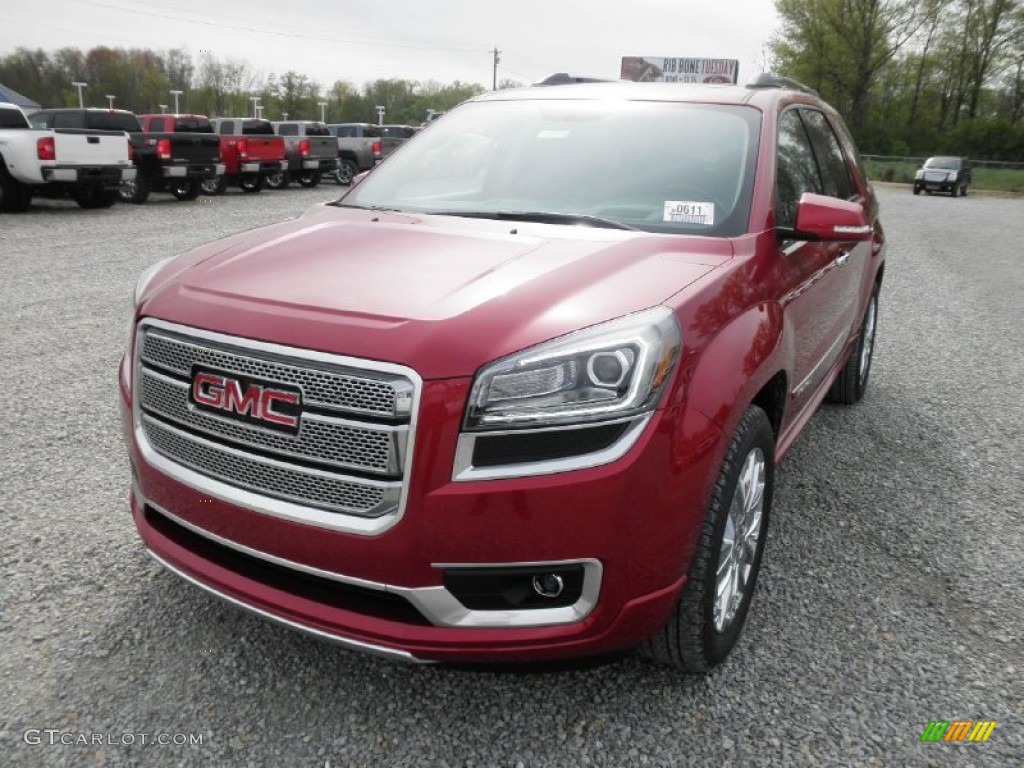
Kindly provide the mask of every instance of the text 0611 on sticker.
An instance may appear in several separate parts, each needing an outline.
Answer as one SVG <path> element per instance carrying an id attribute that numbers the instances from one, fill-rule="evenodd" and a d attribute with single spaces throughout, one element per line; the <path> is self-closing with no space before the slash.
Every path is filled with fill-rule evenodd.
<path id="1" fill-rule="evenodd" d="M 681 201 L 664 201 L 663 222 L 676 223 L 695 224 L 707 226 L 713 226 L 715 217 L 715 203 L 705 202 Z"/>

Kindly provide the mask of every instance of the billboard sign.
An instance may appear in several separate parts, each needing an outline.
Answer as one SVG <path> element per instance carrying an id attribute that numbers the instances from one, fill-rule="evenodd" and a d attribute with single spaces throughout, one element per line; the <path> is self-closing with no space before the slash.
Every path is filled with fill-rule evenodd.
<path id="1" fill-rule="evenodd" d="M 620 79 L 638 82 L 722 83 L 737 83 L 739 62 L 734 59 L 647 57 L 622 57 Z"/>

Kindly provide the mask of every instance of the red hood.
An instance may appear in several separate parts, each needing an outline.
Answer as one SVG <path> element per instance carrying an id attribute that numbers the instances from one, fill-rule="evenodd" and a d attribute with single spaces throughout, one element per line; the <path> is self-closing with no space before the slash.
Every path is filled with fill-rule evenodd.
<path id="1" fill-rule="evenodd" d="M 619 230 L 384 213 L 317 205 L 302 217 L 207 244 L 170 263 L 153 282 L 142 304 L 142 314 L 211 330 L 278 343 L 410 365 L 425 378 L 468 376 L 484 363 L 568 332 L 659 304 L 731 256 L 731 245 L 725 240 L 660 236 Z"/>

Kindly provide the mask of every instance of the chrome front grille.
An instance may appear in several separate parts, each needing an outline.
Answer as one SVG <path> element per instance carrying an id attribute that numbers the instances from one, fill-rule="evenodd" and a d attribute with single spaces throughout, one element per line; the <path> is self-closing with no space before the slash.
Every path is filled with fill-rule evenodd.
<path id="1" fill-rule="evenodd" d="M 189 384 L 143 368 L 140 384 L 142 401 L 147 412 L 207 436 L 224 438 L 237 445 L 260 447 L 290 457 L 383 475 L 393 475 L 401 471 L 401 449 L 404 445 L 407 426 L 390 428 L 377 426 L 368 428 L 338 423 L 320 415 L 304 414 L 298 435 L 267 430 L 241 422 L 218 417 L 190 407 L 188 399 Z"/>
<path id="2" fill-rule="evenodd" d="M 136 430 L 145 453 L 156 453 L 158 466 L 190 484 L 234 500 L 232 489 L 239 489 L 238 502 L 265 512 L 322 526 L 369 533 L 381 529 L 402 513 L 420 383 L 414 373 L 398 366 L 352 359 L 220 335 L 146 319 L 137 333 L 135 374 Z M 260 422 L 231 413 L 199 408 L 189 397 L 196 369 L 266 382 L 267 386 L 290 386 L 302 392 L 298 431 L 292 433 L 263 426 Z"/>

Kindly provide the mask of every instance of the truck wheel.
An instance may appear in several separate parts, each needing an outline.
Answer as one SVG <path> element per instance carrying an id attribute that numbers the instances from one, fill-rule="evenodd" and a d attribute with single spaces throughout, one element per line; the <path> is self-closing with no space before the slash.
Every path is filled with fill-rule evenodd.
<path id="1" fill-rule="evenodd" d="M 265 184 L 268 188 L 278 190 L 285 189 L 289 187 L 291 179 L 288 171 L 280 171 L 265 175 Z"/>
<path id="2" fill-rule="evenodd" d="M 351 160 L 347 158 L 340 158 L 338 170 L 334 173 L 337 184 L 345 186 L 350 185 L 354 177 L 359 172 L 356 164 Z"/>
<path id="3" fill-rule="evenodd" d="M 913 188 L 913 194 L 915 195 L 919 195 L 921 191 L 919 187 L 915 185 Z"/>
<path id="4" fill-rule="evenodd" d="M 300 185 L 307 188 L 313 188 L 319 185 L 321 181 L 321 174 L 318 172 L 310 172 L 306 173 L 303 173 L 298 179 Z"/>
<path id="5" fill-rule="evenodd" d="M 260 192 L 264 184 L 264 177 L 258 174 L 244 174 L 239 179 L 239 185 L 243 192 L 248 193 L 256 193 Z"/>
<path id="6" fill-rule="evenodd" d="M 876 333 L 879 286 L 876 284 L 871 296 L 861 325 L 859 339 L 852 353 L 827 394 L 828 402 L 850 405 L 859 402 L 865 394 L 869 378 Z"/>
<path id="7" fill-rule="evenodd" d="M 146 202 L 150 193 L 150 186 L 148 181 L 142 176 L 137 174 L 136 179 L 129 181 L 122 181 L 119 188 L 121 200 L 127 203 L 138 204 L 142 204 Z"/>
<path id="8" fill-rule="evenodd" d="M 207 195 L 218 195 L 223 194 L 227 186 L 226 176 L 217 176 L 217 177 L 201 180 L 200 187 L 203 193 Z"/>
<path id="9" fill-rule="evenodd" d="M 966 183 L 961 187 L 960 192 L 960 196 L 965 197 L 968 195 L 968 189 L 969 185 L 970 184 Z"/>
<path id="10" fill-rule="evenodd" d="M 119 199 L 123 199 L 123 193 L 119 190 L 108 190 L 100 188 L 87 188 L 85 189 L 76 189 L 72 191 L 72 197 L 79 206 L 84 209 L 97 209 L 108 208 L 114 205 Z"/>
<path id="11" fill-rule="evenodd" d="M 199 180 L 191 180 L 172 187 L 170 191 L 177 200 L 184 201 L 191 201 L 196 199 L 199 195 L 201 191 L 201 186 Z"/>
<path id="12" fill-rule="evenodd" d="M 774 434 L 766 413 L 758 406 L 750 406 L 744 414 L 734 434 L 716 480 L 685 585 L 674 609 L 660 633 L 645 643 L 641 650 L 647 657 L 692 673 L 704 673 L 724 660 L 740 636 L 755 588 L 765 543 L 774 486 Z"/>
<path id="13" fill-rule="evenodd" d="M 31 203 L 32 195 L 32 189 L 10 176 L 0 157 L 0 212 L 15 213 L 23 212 L 28 209 Z"/>

